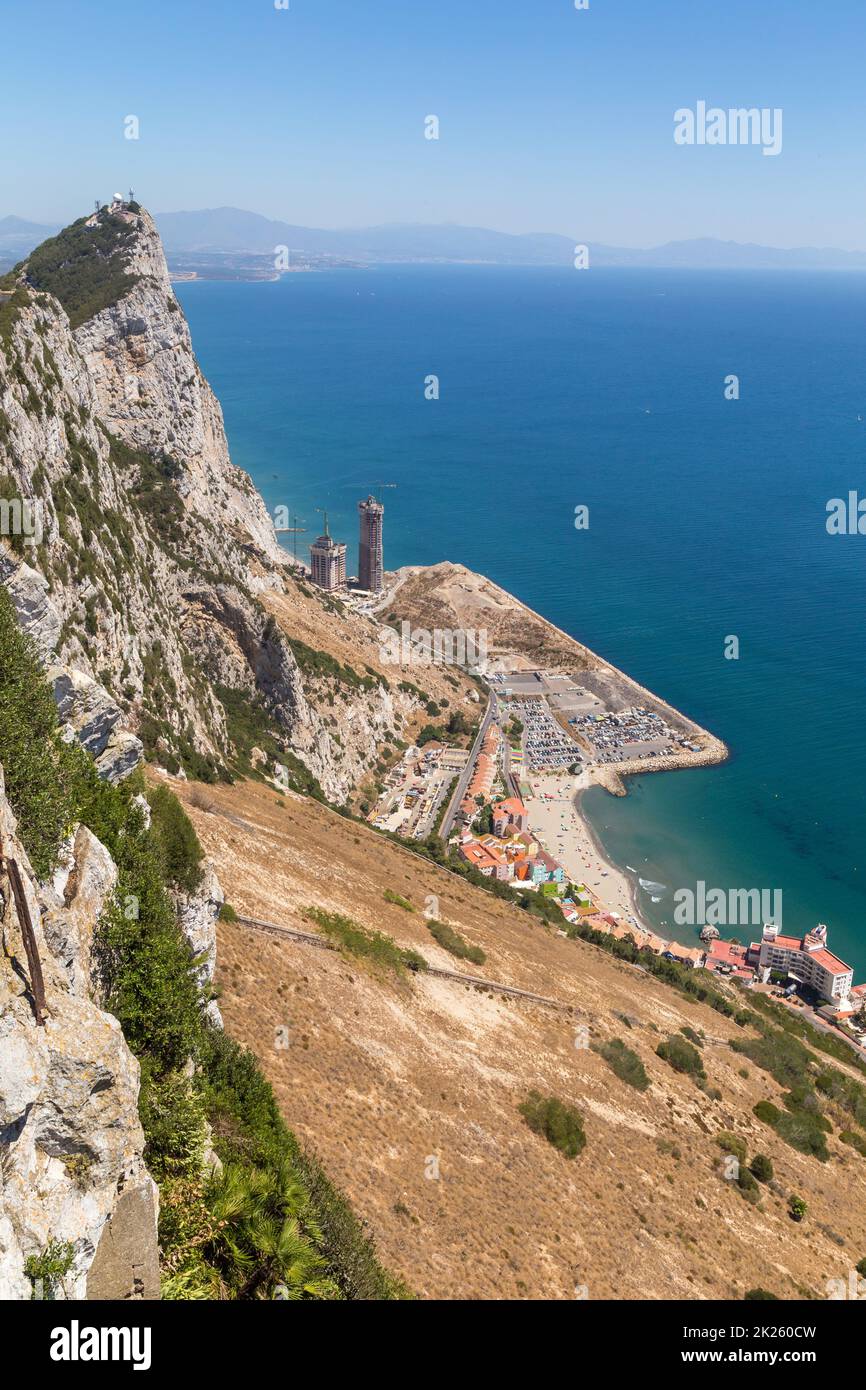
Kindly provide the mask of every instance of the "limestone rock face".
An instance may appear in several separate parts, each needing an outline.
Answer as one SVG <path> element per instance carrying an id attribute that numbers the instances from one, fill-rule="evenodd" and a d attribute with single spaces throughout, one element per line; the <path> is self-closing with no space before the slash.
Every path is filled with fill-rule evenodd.
<path id="1" fill-rule="evenodd" d="M 223 767 L 236 761 L 222 687 L 263 707 L 289 751 L 318 779 L 327 797 L 340 802 L 375 767 L 384 738 L 411 714 L 412 698 L 405 693 L 361 686 L 321 689 L 300 668 L 292 645 L 266 607 L 296 587 L 265 506 L 249 477 L 230 460 L 220 408 L 196 361 L 186 320 L 170 282 L 159 236 L 148 212 L 129 205 L 93 215 L 69 230 L 77 257 L 88 234 L 95 238 L 89 277 L 98 288 L 103 277 L 114 300 L 73 327 L 62 302 L 41 284 L 37 252 L 20 270 L 21 302 L 0 340 L 0 469 L 36 509 L 40 537 L 0 537 L 0 577 L 51 675 L 64 720 L 95 757 L 100 774 L 115 782 L 129 773 L 146 749 L 149 759 L 171 771 Z M 346 624 L 348 645 L 355 643 L 351 617 Z"/>
<path id="2" fill-rule="evenodd" d="M 84 1298 L 96 1252 L 111 1249 L 114 1259 L 102 1258 L 97 1268 L 101 1297 L 158 1297 L 156 1189 L 142 1158 L 144 1139 L 138 1117 L 139 1065 L 125 1043 L 119 1023 L 91 999 L 90 950 L 95 922 L 116 882 L 117 870 L 103 845 L 82 827 L 68 844 L 66 861 L 49 885 L 37 884 L 16 833 L 0 770 L 0 829 L 6 854 L 18 861 L 42 965 L 48 1013 L 44 1026 L 36 1026 L 20 925 L 7 881 L 1 878 L 0 954 L 0 1299 L 30 1299 L 35 1291 L 24 1267 L 29 1257 L 39 1258 L 51 1241 L 71 1246 L 71 1268 L 53 1293 L 57 1298 Z M 134 1247 L 125 1238 L 132 1211 L 137 1212 Z"/>
<path id="3" fill-rule="evenodd" d="M 224 528 L 239 527 L 271 561 L 282 565 L 284 559 L 263 503 L 247 476 L 230 462 L 220 406 L 199 368 L 194 355 L 188 325 L 171 286 L 161 240 L 150 215 L 143 210 L 132 219 L 136 233 L 126 270 L 137 282 L 122 299 L 75 329 L 74 336 L 94 386 L 100 415 L 109 429 L 130 445 L 155 453 L 165 453 L 182 466 L 180 486 L 188 506 Z"/>
<path id="4" fill-rule="evenodd" d="M 181 894 L 177 895 L 178 922 L 194 955 L 200 959 L 197 971 L 200 984 L 206 988 L 212 981 L 215 973 L 217 953 L 217 930 L 216 925 L 220 908 L 226 899 L 212 866 L 206 862 L 198 889 L 191 895 Z M 222 1019 L 215 1000 L 210 1000 L 206 1014 L 215 1025 L 222 1028 Z"/>
<path id="5" fill-rule="evenodd" d="M 6 585 L 13 603 L 19 625 L 32 639 L 43 662 L 49 661 L 56 650 L 60 636 L 62 621 L 60 613 L 49 597 L 50 586 L 44 577 L 24 561 L 18 561 L 8 552 L 0 550 L 0 580 Z"/>
<path id="6" fill-rule="evenodd" d="M 43 928 L 47 942 L 55 958 L 65 969 L 71 991 L 79 997 L 87 998 L 91 988 L 91 949 L 95 926 L 111 898 L 118 880 L 118 870 L 107 850 L 88 828 L 81 824 L 70 841 L 63 864 L 51 883 L 56 904 L 52 903 L 48 890 L 43 890 Z"/>
<path id="7" fill-rule="evenodd" d="M 257 595 L 283 589 L 287 562 L 262 499 L 245 473 L 230 462 L 220 407 L 197 365 L 186 320 L 171 287 L 159 236 L 148 213 L 127 209 L 118 214 L 129 235 L 117 249 L 120 297 L 73 329 L 61 303 L 23 271 L 20 282 L 27 297 L 0 343 L 0 468 L 38 511 L 40 545 L 0 537 L 0 578 L 12 596 L 20 624 L 32 636 L 52 678 L 63 717 L 95 757 L 100 773 L 113 781 L 126 775 L 141 757 L 140 733 L 154 761 L 175 768 L 181 746 L 218 763 L 232 755 L 224 709 L 214 690 L 215 682 L 262 698 L 294 749 L 296 729 L 310 723 L 293 653 L 279 631 L 269 628 Z M 110 228 L 114 214 L 99 214 L 87 226 Z M 298 756 L 314 743 L 302 729 Z M 105 265 L 94 252 L 93 276 L 98 277 Z"/>
<path id="8" fill-rule="evenodd" d="M 78 740 L 94 759 L 100 775 L 112 782 L 119 781 L 136 767 L 141 758 L 143 750 L 141 741 L 123 726 L 123 713 L 104 687 L 86 673 L 71 667 L 49 667 L 47 675 L 51 682 L 61 721 L 70 726 Z"/>

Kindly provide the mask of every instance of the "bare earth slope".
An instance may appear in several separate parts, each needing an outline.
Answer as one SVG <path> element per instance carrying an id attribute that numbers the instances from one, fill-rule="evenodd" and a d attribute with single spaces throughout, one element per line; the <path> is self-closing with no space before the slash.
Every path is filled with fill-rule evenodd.
<path id="1" fill-rule="evenodd" d="M 311 904 L 339 911 L 422 952 L 430 964 L 520 986 L 571 1007 L 560 1011 L 428 977 L 378 974 L 340 954 L 260 935 L 238 924 L 220 924 L 218 983 L 226 1028 L 258 1053 L 290 1125 L 318 1151 L 327 1168 L 369 1224 L 383 1259 L 424 1298 L 572 1298 L 583 1285 L 591 1298 L 739 1298 L 758 1285 L 787 1298 L 824 1297 L 828 1278 L 844 1278 L 866 1251 L 866 1160 L 831 1136 L 825 1165 L 790 1148 L 751 1114 L 757 1100 L 780 1102 L 781 1087 L 727 1046 L 744 1031 L 715 1012 L 591 946 L 557 937 L 521 912 L 319 805 L 248 783 L 230 788 L 178 787 L 233 906 L 240 913 L 314 932 L 302 911 Z M 530 1131 L 516 1109 L 532 1087 L 577 1106 L 585 1121 L 587 1148 L 572 1162 Z M 730 1129 L 774 1161 L 777 1179 L 754 1208 L 721 1175 L 716 1133 Z M 685 1025 L 704 1032 L 703 1065 L 722 1098 L 714 1101 L 654 1054 L 660 1040 Z M 643 1094 L 618 1079 L 597 1052 L 580 1045 L 582 1026 L 593 1044 L 619 1036 L 638 1052 L 652 1082 Z M 434 943 L 421 912 L 431 894 L 435 911 L 488 956 L 482 967 L 455 960 Z M 810 1215 L 798 1225 L 786 1213 L 791 1191 L 807 1198 Z M 415 904 L 411 913 L 382 899 L 388 888 Z"/>

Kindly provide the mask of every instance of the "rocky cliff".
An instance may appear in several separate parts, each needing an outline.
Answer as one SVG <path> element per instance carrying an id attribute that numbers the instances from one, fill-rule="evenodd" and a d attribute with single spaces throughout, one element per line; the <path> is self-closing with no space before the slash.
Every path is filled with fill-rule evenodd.
<path id="1" fill-rule="evenodd" d="M 0 283 L 0 581 L 51 685 L 65 741 L 79 740 L 107 782 L 122 782 L 144 756 L 170 775 L 210 782 L 281 768 L 286 783 L 341 803 L 398 755 L 398 742 L 443 708 L 479 703 L 473 684 L 461 671 L 402 680 L 381 655 L 381 625 L 307 585 L 281 551 L 265 507 L 249 478 L 230 461 L 219 407 L 196 362 L 186 321 L 169 282 L 161 246 L 149 214 L 130 202 L 81 220 L 42 246 Z M 118 884 L 118 868 L 104 844 L 83 824 L 74 825 L 52 876 L 40 882 L 17 832 L 0 773 L 0 853 L 19 864 L 46 986 L 47 1017 L 39 1021 L 19 912 L 0 862 L 0 1298 L 52 1297 L 158 1297 L 157 1189 L 146 1168 L 139 1112 L 139 1067 L 115 1018 L 104 1009 L 92 957 L 94 935 Z M 195 959 L 198 989 L 207 998 L 216 960 L 216 917 L 224 896 L 212 867 L 205 865 L 197 889 L 174 892 L 176 919 Z M 207 1020 L 220 1025 L 219 1009 L 211 1001 Z M 189 1068 L 190 1049 L 171 1066 Z"/>
<path id="2" fill-rule="evenodd" d="M 220 408 L 196 361 L 185 317 L 174 295 L 154 221 L 137 204 L 123 204 L 81 220 L 39 248 L 0 284 L 0 578 L 13 596 L 20 622 L 32 635 L 51 674 L 63 716 L 113 779 L 124 775 L 143 752 L 167 769 L 213 780 L 239 767 L 237 703 L 273 732 L 284 766 L 296 759 L 331 800 L 342 801 L 376 763 L 385 735 L 392 736 L 422 707 L 417 697 L 359 669 L 323 681 L 323 672 L 302 670 L 281 618 L 269 600 L 297 593 L 298 583 L 260 497 L 248 476 L 230 462 Z M 306 589 L 315 626 L 327 626 L 336 611 L 352 641 L 372 648 L 379 628 Z"/>
<path id="3" fill-rule="evenodd" d="M 118 1021 L 94 1003 L 90 956 L 94 927 L 115 887 L 118 873 L 107 851 L 85 827 L 79 827 L 66 846 L 62 865 L 49 884 L 38 884 L 17 835 L 0 768 L 0 832 L 4 855 L 18 863 L 44 979 L 47 1010 L 44 1026 L 37 1023 L 21 921 L 6 873 L 0 876 L 0 1226 L 0 1299 L 29 1299 L 34 1296 L 107 1298 L 158 1297 L 159 1281 L 156 1233 L 157 1190 L 143 1163 L 143 1133 L 138 1117 L 139 1066 L 126 1044 Z"/>

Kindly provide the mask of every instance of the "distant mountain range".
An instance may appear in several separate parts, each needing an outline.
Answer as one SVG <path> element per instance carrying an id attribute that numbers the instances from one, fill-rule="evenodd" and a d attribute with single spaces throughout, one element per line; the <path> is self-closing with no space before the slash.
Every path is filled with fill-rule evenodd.
<path id="1" fill-rule="evenodd" d="M 54 235 L 60 230 L 59 226 L 38 224 L 12 215 L 0 219 L 0 261 L 13 262 L 19 259 L 47 238 Z"/>
<path id="2" fill-rule="evenodd" d="M 552 233 L 514 234 L 454 224 L 392 224 L 352 229 L 310 228 L 270 219 L 249 211 L 225 208 L 157 214 L 156 220 L 171 265 L 173 257 L 194 254 L 200 257 L 230 253 L 273 255 L 276 247 L 288 246 L 290 252 L 341 257 L 358 262 L 474 262 L 500 265 L 551 266 L 572 264 L 577 238 Z M 812 247 L 785 249 L 706 238 L 670 242 L 647 250 L 588 243 L 590 266 L 603 266 L 711 269 L 866 269 L 866 252 Z M 60 229 L 12 216 L 0 219 L 0 262 L 12 262 Z"/>

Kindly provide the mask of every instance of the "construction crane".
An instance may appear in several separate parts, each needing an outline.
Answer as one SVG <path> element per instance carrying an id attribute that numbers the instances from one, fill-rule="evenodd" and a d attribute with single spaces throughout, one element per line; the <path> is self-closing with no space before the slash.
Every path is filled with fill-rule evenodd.
<path id="1" fill-rule="evenodd" d="M 291 520 L 296 524 L 286 527 L 275 527 L 276 534 L 293 533 L 293 557 L 296 562 L 297 558 L 297 533 L 306 533 L 306 527 L 297 524 L 300 519 L 297 514 L 291 513 Z"/>
<path id="2" fill-rule="evenodd" d="M 396 488 L 398 484 L 391 482 L 376 481 L 373 485 L 374 488 L 381 490 L 385 488 Z M 380 496 L 375 499 L 381 503 L 382 500 Z M 373 495 L 376 496 L 375 492 Z"/>
<path id="3" fill-rule="evenodd" d="M 385 488 L 396 488 L 398 484 L 391 482 L 377 481 L 371 485 L 373 489 L 380 491 Z M 344 484 L 345 487 L 350 487 L 357 491 L 360 485 L 353 483 Z M 381 497 L 376 496 L 376 492 L 371 490 L 371 494 L 381 505 Z"/>

